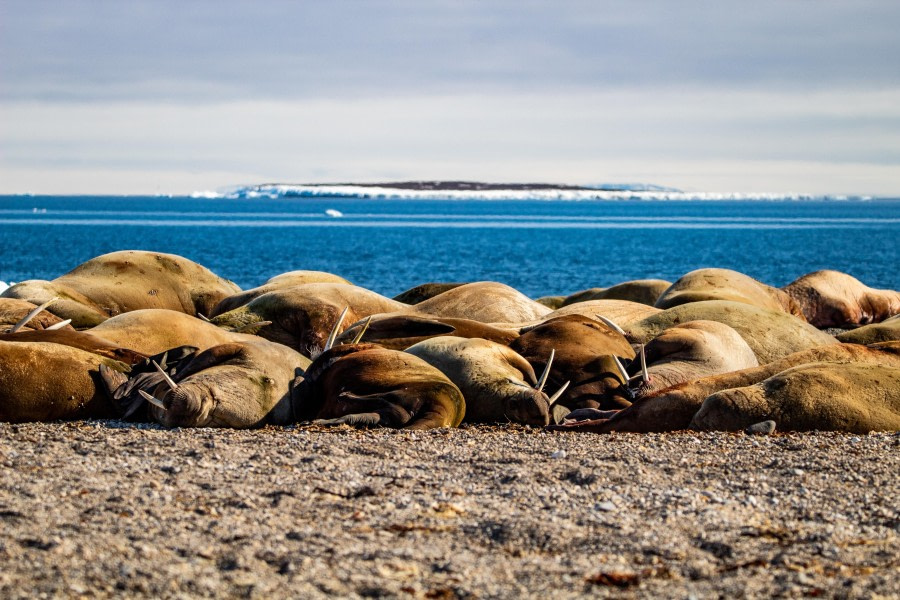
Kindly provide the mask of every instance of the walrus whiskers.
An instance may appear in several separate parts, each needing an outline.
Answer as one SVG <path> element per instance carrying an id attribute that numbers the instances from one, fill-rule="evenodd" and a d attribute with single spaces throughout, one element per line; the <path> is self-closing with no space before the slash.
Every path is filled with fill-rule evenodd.
<path id="1" fill-rule="evenodd" d="M 70 324 L 72 321 L 71 319 L 67 319 L 58 323 L 57 323 L 45 328 L 45 331 L 56 330 L 60 329 Z"/>
<path id="2" fill-rule="evenodd" d="M 570 381 L 567 381 L 561 386 L 553 396 L 548 399 L 548 405 L 551 409 L 555 403 L 559 400 L 570 384 Z"/>
<path id="3" fill-rule="evenodd" d="M 148 393 L 143 390 L 138 390 L 140 395 L 146 400 L 155 406 L 163 410 L 167 410 L 163 402 L 157 398 Z"/>
<path id="4" fill-rule="evenodd" d="M 540 392 L 542 392 L 548 378 L 555 355 L 555 349 L 552 349 L 548 360 L 546 364 L 545 368 L 538 381 L 535 389 Z"/>
<path id="5" fill-rule="evenodd" d="M 355 337 L 350 344 L 359 344 L 367 330 L 372 319 L 371 315 L 367 317 L 362 326 L 361 330 Z"/>
<path id="6" fill-rule="evenodd" d="M 31 321 L 36 316 L 50 305 L 59 299 L 59 297 L 54 297 L 34 309 L 27 314 L 11 328 L 6 333 L 16 333 Z"/>
<path id="7" fill-rule="evenodd" d="M 163 377 L 165 381 L 173 391 L 178 389 L 178 385 L 171 378 L 160 366 L 156 361 L 152 361 L 152 364 Z"/>
<path id="8" fill-rule="evenodd" d="M 326 352 L 332 348 L 337 337 L 338 332 L 349 309 L 348 305 L 341 313 L 332 330 L 323 348 L 322 353 Z"/>
<path id="9" fill-rule="evenodd" d="M 596 313 L 595 317 L 611 328 L 618 333 L 626 337 L 626 332 L 619 326 L 616 323 L 602 315 Z"/>

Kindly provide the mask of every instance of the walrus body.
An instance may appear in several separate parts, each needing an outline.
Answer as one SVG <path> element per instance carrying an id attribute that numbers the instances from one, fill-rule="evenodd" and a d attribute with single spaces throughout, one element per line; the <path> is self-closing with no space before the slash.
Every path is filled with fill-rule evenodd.
<path id="1" fill-rule="evenodd" d="M 223 298 L 240 290 L 236 285 L 216 275 L 201 265 L 176 255 L 141 251 L 119 251 L 94 258 L 52 281 L 32 280 L 19 283 L 3 292 L 3 297 L 23 299 L 38 305 L 54 297 L 60 298 L 48 310 L 62 319 L 71 319 L 73 327 L 80 328 L 92 327 L 117 314 L 145 308 L 164 308 L 192 315 L 208 313 Z"/>
<path id="2" fill-rule="evenodd" d="M 514 323 L 525 322 L 543 317 L 551 312 L 549 308 L 532 300 L 520 292 L 504 284 L 493 282 L 476 282 L 458 286 L 416 304 L 408 309 L 407 313 L 429 315 L 443 317 L 469 319 L 485 323 Z"/>
<path id="3" fill-rule="evenodd" d="M 761 364 L 780 359 L 794 352 L 817 346 L 838 343 L 834 337 L 783 311 L 761 308 L 746 303 L 722 300 L 692 302 L 667 309 L 637 322 L 622 325 L 632 342 L 647 343 L 666 329 L 676 324 L 699 320 L 715 321 L 732 327 L 748 344 Z"/>
<path id="4" fill-rule="evenodd" d="M 413 287 L 393 297 L 394 300 L 405 304 L 414 305 L 431 298 L 437 295 L 465 284 L 463 283 L 425 283 Z"/>
<path id="5" fill-rule="evenodd" d="M 465 421 L 472 423 L 503 423 L 509 421 L 530 425 L 543 426 L 550 422 L 548 394 L 536 389 L 537 379 L 531 365 L 508 346 L 482 339 L 471 339 L 452 336 L 441 336 L 424 341 L 407 348 L 406 352 L 418 357 L 440 370 L 460 389 L 465 400 Z"/>
<path id="6" fill-rule="evenodd" d="M 692 302 L 715 300 L 725 300 L 744 303 L 768 310 L 780 310 L 804 319 L 802 309 L 790 296 L 780 289 L 769 286 L 739 272 L 727 269 L 706 268 L 690 272 L 676 281 L 660 296 L 655 304 L 657 308 L 666 309 Z"/>
<path id="7" fill-rule="evenodd" d="M 272 322 L 258 330 L 258 336 L 286 345 L 311 358 L 323 349 L 326 341 L 344 309 L 349 309 L 337 333 L 364 317 L 380 313 L 394 312 L 407 308 L 407 305 L 392 300 L 363 288 L 346 284 L 322 283 L 311 283 L 268 292 L 254 299 L 244 306 L 221 314 L 212 319 L 213 323 L 223 327 L 236 328 L 263 321 Z"/>
<path id="8" fill-rule="evenodd" d="M 247 334 L 231 332 L 195 317 L 175 311 L 162 309 L 143 309 L 120 314 L 87 331 L 122 347 L 132 349 L 147 355 L 153 355 L 178 346 L 190 345 L 202 350 L 221 344 L 259 340 L 257 336 Z"/>
<path id="9" fill-rule="evenodd" d="M 835 337 L 843 343 L 851 343 L 867 345 L 881 342 L 900 341 L 900 315 L 896 315 L 879 323 L 875 323 L 857 328 L 840 334 Z"/>
<path id="10" fill-rule="evenodd" d="M 781 431 L 810 431 L 815 430 L 840 431 L 865 434 L 870 431 L 900 431 L 900 368 L 882 365 L 815 363 L 792 368 L 752 386 L 725 390 L 712 395 L 705 400 L 690 424 L 692 428 L 704 430 L 741 430 L 760 421 L 773 420 Z"/>
<path id="11" fill-rule="evenodd" d="M 127 366 L 117 361 L 67 345 L 44 342 L 14 342 L 0 341 L 0 421 L 15 422 L 70 420 L 92 418 L 112 418 L 118 414 L 99 383 L 99 368 L 102 364 L 115 371 L 126 371 Z"/>
<path id="12" fill-rule="evenodd" d="M 605 324 L 579 315 L 568 315 L 551 319 L 541 324 L 524 329 L 519 337 L 509 345 L 537 370 L 542 372 L 552 351 L 556 353 L 548 378 L 549 389 L 557 389 L 568 381 L 570 385 L 559 400 L 559 404 L 569 409 L 586 408 L 616 409 L 630 405 L 632 397 L 628 384 L 616 364 L 614 356 L 631 361 L 635 356 L 634 350 L 623 336 Z"/>
<path id="13" fill-rule="evenodd" d="M 151 372 L 150 377 L 128 377 L 104 371 L 103 376 L 111 395 L 124 407 L 143 402 L 139 390 L 149 394 L 164 404 L 164 408 L 153 405 L 149 406 L 150 416 L 167 427 L 218 427 L 247 428 L 270 424 L 288 424 L 295 421 L 292 387 L 296 379 L 309 364 L 308 359 L 287 347 L 260 339 L 254 341 L 226 343 L 196 352 L 179 362 L 170 376 L 177 386 L 173 388 L 165 383 L 162 376 Z"/>
<path id="14" fill-rule="evenodd" d="M 574 293 L 564 298 L 561 307 L 568 306 L 575 303 L 593 300 L 623 300 L 654 306 L 659 298 L 672 284 L 668 281 L 656 279 L 645 279 L 623 282 L 607 288 L 593 288 Z"/>
<path id="15" fill-rule="evenodd" d="M 535 324 L 562 316 L 577 315 L 591 319 L 599 315 L 605 317 L 622 327 L 662 312 L 661 310 L 641 303 L 625 300 L 603 299 L 599 300 L 588 300 L 575 303 L 562 307 L 546 315 L 538 320 L 530 324 Z"/>
<path id="16" fill-rule="evenodd" d="M 302 420 L 314 420 L 323 424 L 347 424 L 357 426 L 381 426 L 411 429 L 424 429 L 458 426 L 465 414 L 465 404 L 462 393 L 444 374 L 421 359 L 405 352 L 385 349 L 372 344 L 339 345 L 321 354 L 310 366 L 295 392 L 299 402 L 298 417 Z"/>
<path id="17" fill-rule="evenodd" d="M 373 316 L 356 323 L 344 331 L 338 338 L 338 342 L 349 342 L 363 331 L 361 341 L 378 344 L 389 349 L 403 350 L 432 337 L 449 335 L 467 338 L 480 338 L 507 345 L 519 335 L 515 328 L 503 328 L 467 319 L 448 318 L 402 314 L 383 314 Z"/>
<path id="18" fill-rule="evenodd" d="M 68 346 L 82 350 L 130 365 L 145 359 L 148 355 L 132 350 L 88 332 L 68 329 L 60 330 L 30 330 L 9 334 L 0 333 L 0 341 L 20 343 L 24 342 L 39 343 L 50 343 Z"/>
<path id="19" fill-rule="evenodd" d="M 833 327 L 846 328 L 880 322 L 894 315 L 900 314 L 900 292 L 870 288 L 848 274 L 831 270 L 821 270 L 802 276 L 782 289 L 800 305 L 807 320 L 816 327 L 827 328 Z"/>
<path id="20" fill-rule="evenodd" d="M 0 297 L 0 333 L 5 333 L 15 326 L 32 311 L 38 307 L 34 304 L 22 299 Z M 29 330 L 42 330 L 60 323 L 64 321 L 44 308 L 20 328 L 24 331 Z M 65 329 L 72 330 L 71 325 L 64 325 Z"/>
<path id="21" fill-rule="evenodd" d="M 272 277 L 262 285 L 254 288 L 238 292 L 222 299 L 212 310 L 210 314 L 204 315 L 210 318 L 245 305 L 254 299 L 266 293 L 282 289 L 313 283 L 335 283 L 351 285 L 349 281 L 339 276 L 330 273 L 318 271 L 299 270 L 285 273 Z"/>

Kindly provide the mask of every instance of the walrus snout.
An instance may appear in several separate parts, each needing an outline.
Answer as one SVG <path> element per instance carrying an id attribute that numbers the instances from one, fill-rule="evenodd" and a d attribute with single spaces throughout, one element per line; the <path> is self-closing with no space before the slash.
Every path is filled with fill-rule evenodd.
<path id="1" fill-rule="evenodd" d="M 511 421 L 521 423 L 528 425 L 544 427 L 550 423 L 550 417 L 549 400 L 546 394 L 533 389 L 530 393 L 528 391 L 509 397 L 505 409 L 505 413 Z"/>
<path id="2" fill-rule="evenodd" d="M 151 411 L 154 418 L 165 426 L 170 427 L 200 426 L 207 425 L 210 419 L 210 410 L 213 404 L 210 394 L 204 392 L 203 388 L 197 389 L 197 386 L 181 384 L 174 390 L 167 390 L 164 395 L 155 395 L 164 402 L 165 410 L 155 406 L 151 406 Z"/>

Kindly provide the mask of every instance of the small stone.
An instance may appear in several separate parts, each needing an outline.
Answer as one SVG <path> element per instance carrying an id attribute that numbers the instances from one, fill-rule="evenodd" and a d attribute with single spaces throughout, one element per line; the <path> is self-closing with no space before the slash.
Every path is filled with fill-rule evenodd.
<path id="1" fill-rule="evenodd" d="M 551 454 L 551 458 L 554 459 L 561 459 L 566 458 L 567 454 L 565 450 L 557 450 Z"/>
<path id="2" fill-rule="evenodd" d="M 772 420 L 767 420 L 751 425 L 745 429 L 745 434 L 770 434 L 774 432 L 776 428 L 776 423 Z"/>
<path id="3" fill-rule="evenodd" d="M 797 468 L 791 469 L 791 473 L 796 476 L 800 476 L 804 474 L 806 472 L 801 469 Z"/>
<path id="4" fill-rule="evenodd" d="M 615 504 L 609 501 L 605 501 L 596 504 L 595 507 L 598 510 L 606 512 L 611 512 L 616 510 L 617 508 Z"/>

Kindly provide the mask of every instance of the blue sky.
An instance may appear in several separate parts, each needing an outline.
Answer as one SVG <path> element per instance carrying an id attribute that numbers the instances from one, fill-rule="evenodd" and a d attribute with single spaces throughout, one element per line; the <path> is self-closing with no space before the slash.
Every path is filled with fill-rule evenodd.
<path id="1" fill-rule="evenodd" d="M 696 191 L 900 194 L 900 3 L 856 1 L 702 2 L 646 1 L 612 2 L 166 2 L 28 2 L 5 0 L 0 5 L 0 193 L 178 193 L 269 181 L 311 182 L 410 179 L 464 179 L 574 183 L 645 182 Z"/>

